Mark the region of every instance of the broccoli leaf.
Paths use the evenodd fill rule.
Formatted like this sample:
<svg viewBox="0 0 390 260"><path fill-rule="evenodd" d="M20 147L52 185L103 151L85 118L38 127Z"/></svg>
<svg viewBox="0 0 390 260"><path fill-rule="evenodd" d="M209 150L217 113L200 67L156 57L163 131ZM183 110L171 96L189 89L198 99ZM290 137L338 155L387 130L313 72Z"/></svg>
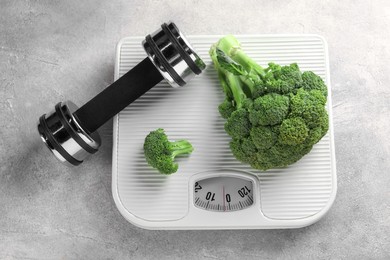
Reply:
<svg viewBox="0 0 390 260"><path fill-rule="evenodd" d="M234 61L221 50L218 47L216 50L217 55L217 59L221 68L233 74L234 75L247 75L247 73L243 66L242 66Z"/></svg>

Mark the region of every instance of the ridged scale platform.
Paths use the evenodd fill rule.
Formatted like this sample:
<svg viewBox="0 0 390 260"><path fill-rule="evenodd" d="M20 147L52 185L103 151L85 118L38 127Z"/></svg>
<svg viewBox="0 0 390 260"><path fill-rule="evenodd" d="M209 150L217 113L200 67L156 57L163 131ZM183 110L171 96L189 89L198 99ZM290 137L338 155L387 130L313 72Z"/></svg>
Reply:
<svg viewBox="0 0 390 260"><path fill-rule="evenodd" d="M166 83L159 84L116 116L114 120L113 181L113 196L118 207L124 217L136 225L153 229L218 229L251 228L289 228L305 226L318 220L329 208L333 202L336 192L336 174L333 137L330 91L327 106L330 118L330 128L328 134L315 146L311 152L298 162L284 169L274 169L264 172L251 169L248 165L242 164L235 159L229 149L230 138L225 132L223 127L225 120L220 117L217 107L224 97L215 72L208 54L209 47L222 36L189 36L189 41L208 66L201 76L196 77L183 88L173 89ZM256 202L251 208L234 213L213 213L201 212L193 207L191 179L196 173L224 168L245 171L256 178L259 190ZM266 35L238 36L245 52L263 66L272 61L281 64L297 62L303 71L310 70L321 76L330 88L326 42L321 37L314 35ZM180 167L178 172L170 176L160 175L145 162L142 149L145 136L155 128L163 128L172 140L187 139L192 143L195 149L190 157L178 159ZM121 76L145 57L141 44L142 37L124 38L118 45L115 78ZM257 211L259 220L251 221L241 217L243 213L255 216ZM206 218L217 218L210 221Z"/></svg>

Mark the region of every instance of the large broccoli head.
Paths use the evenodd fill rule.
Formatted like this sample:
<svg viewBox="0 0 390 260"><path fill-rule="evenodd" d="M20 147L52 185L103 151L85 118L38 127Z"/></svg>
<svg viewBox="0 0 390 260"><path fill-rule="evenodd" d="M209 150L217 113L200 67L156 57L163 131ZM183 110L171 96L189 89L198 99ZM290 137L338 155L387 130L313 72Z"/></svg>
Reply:
<svg viewBox="0 0 390 260"><path fill-rule="evenodd" d="M211 47L210 55L217 71L219 79L225 94L225 100L218 107L222 117L226 119L225 130L232 138L230 145L233 155L242 162L250 164L253 168L263 170L286 166L299 160L312 149L313 145L319 141L326 133L328 129L328 117L325 107L327 96L327 88L321 77L310 71L301 72L297 63L283 66L270 62L267 68L263 68L246 55L242 50L240 44L234 36L229 35L223 38Z"/></svg>
<svg viewBox="0 0 390 260"><path fill-rule="evenodd" d="M148 164L157 169L160 173L168 175L174 173L178 170L178 164L174 162L175 157L182 154L189 154L193 151L193 147L187 140L183 140L172 142L169 141L168 138L163 129L158 129L149 133L146 137L144 143L144 154Z"/></svg>

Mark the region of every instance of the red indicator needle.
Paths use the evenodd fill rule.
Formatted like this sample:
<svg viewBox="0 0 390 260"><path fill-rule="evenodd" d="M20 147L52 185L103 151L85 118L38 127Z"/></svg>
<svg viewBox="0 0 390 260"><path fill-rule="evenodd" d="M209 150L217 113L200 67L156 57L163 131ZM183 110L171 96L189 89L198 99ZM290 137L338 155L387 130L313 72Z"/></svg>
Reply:
<svg viewBox="0 0 390 260"><path fill-rule="evenodd" d="M226 211L225 202L225 188L223 185L223 211Z"/></svg>

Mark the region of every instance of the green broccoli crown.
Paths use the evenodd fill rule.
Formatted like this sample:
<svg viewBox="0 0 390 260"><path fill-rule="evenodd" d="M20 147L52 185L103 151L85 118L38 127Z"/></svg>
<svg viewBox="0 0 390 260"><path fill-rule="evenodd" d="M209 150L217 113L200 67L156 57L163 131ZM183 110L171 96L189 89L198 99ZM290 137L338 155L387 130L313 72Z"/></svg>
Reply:
<svg viewBox="0 0 390 260"><path fill-rule="evenodd" d="M263 170L286 166L299 160L312 149L313 145L319 141L326 133L328 129L328 117L325 107L327 96L327 88L322 78L310 71L301 72L297 63L282 66L274 63L269 63L267 68L263 68L244 53L238 40L233 35L227 35L210 48L210 55L217 71L220 82L225 95L225 99L218 108L222 117L226 119L225 130L232 138L230 145L233 155L241 162L250 164L253 168Z"/></svg>
<svg viewBox="0 0 390 260"><path fill-rule="evenodd" d="M168 138L163 129L160 128L149 133L146 137L144 143L144 154L148 164L157 169L160 173L168 175L174 173L178 170L178 164L174 162L175 157L182 154L190 154L193 150L192 145L187 140L183 140L172 142L169 141Z"/></svg>

